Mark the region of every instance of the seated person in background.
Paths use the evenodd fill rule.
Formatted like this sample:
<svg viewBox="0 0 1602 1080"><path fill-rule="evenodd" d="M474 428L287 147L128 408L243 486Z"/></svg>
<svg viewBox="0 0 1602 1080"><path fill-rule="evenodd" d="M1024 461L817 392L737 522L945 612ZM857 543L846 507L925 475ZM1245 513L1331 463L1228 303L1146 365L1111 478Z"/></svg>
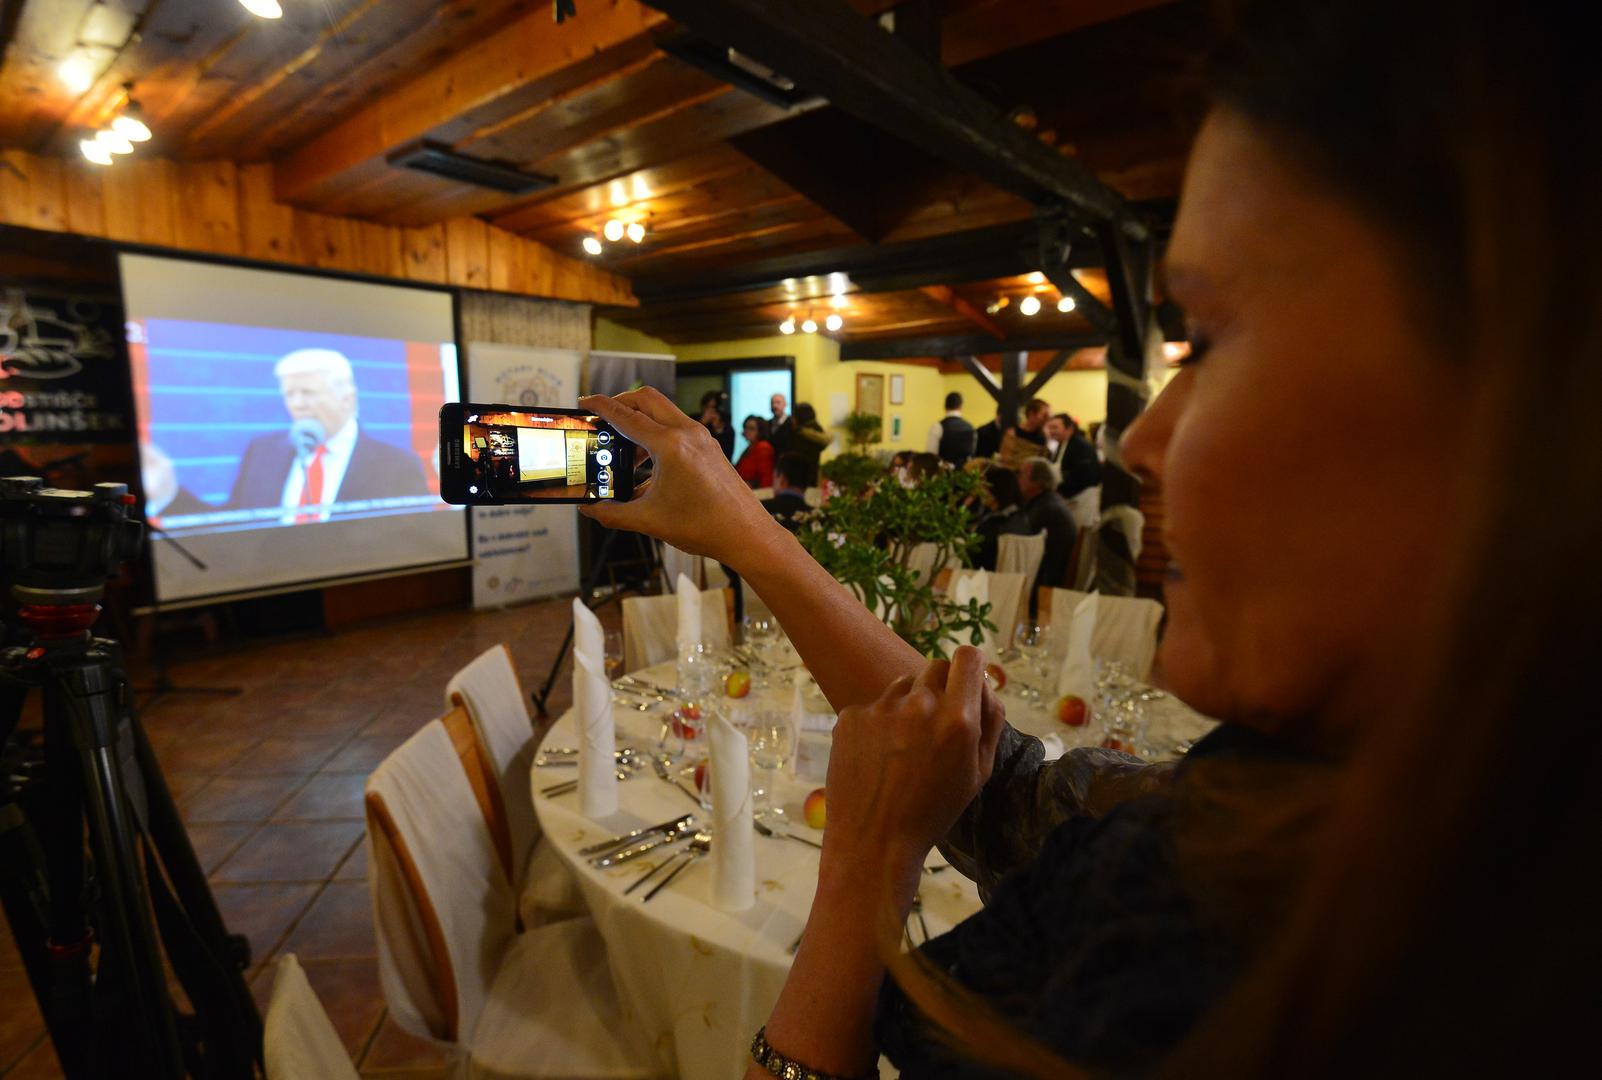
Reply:
<svg viewBox="0 0 1602 1080"><path fill-rule="evenodd" d="M1087 489L1101 484L1102 475L1101 461L1093 445L1080 429L1076 421L1068 413L1057 413L1048 419L1045 428L1046 437L1057 445L1051 457L1061 472L1062 480L1058 490L1067 500Z"/></svg>
<svg viewBox="0 0 1602 1080"><path fill-rule="evenodd" d="M262 433L247 443L227 505L228 509L325 507L335 502L428 494L429 489L418 455L362 431L358 419L358 391L349 360L336 350L310 348L293 351L278 361L274 369L290 424L285 430Z"/></svg>
<svg viewBox="0 0 1602 1080"><path fill-rule="evenodd" d="M782 525L792 533L798 531L801 517L812 510L804 495L807 488L815 486L817 467L802 454L790 452L778 456L774 469L774 494L762 502L763 507Z"/></svg>
<svg viewBox="0 0 1602 1080"><path fill-rule="evenodd" d="M945 416L930 427L926 441L926 451L959 468L975 455L976 429L961 416L963 399L960 393L952 392L945 396Z"/></svg>
<svg viewBox="0 0 1602 1080"><path fill-rule="evenodd" d="M1017 481L1030 533L1045 531L1046 536L1044 552L1035 583L1031 590L1031 608L1039 586L1062 587L1077 535L1077 526L1066 502L1056 489L1060 481L1055 467L1045 457L1034 457L1026 460L1017 471Z"/></svg>
<svg viewBox="0 0 1602 1080"><path fill-rule="evenodd" d="M915 482L939 472L943 466L942 460L938 455L931 453L915 453L908 456L906 468L907 478Z"/></svg>
<svg viewBox="0 0 1602 1080"><path fill-rule="evenodd" d="M815 409L810 403L797 402L792 413L793 426L789 428L789 437L782 452L792 452L805 456L811 463L815 477L822 453L832 442L834 437L823 429L817 420Z"/></svg>
<svg viewBox="0 0 1602 1080"><path fill-rule="evenodd" d="M975 567L989 571L996 571L1000 535L1027 535L1032 531L1023 508L1017 477L1011 470L993 466L986 470L986 491L974 528L981 541L973 556Z"/></svg>
<svg viewBox="0 0 1602 1080"><path fill-rule="evenodd" d="M1052 412L1050 404L1042 399L1031 399L1025 408L1023 421L1016 427L1008 429L1002 438L998 455L1000 464L1008 468L1017 469L1026 459L1046 454L1046 436L1044 427Z"/></svg>
<svg viewBox="0 0 1602 1080"><path fill-rule="evenodd" d="M751 414L744 419L742 433L748 445L735 465L736 471L752 489L772 487L775 453L769 438L769 429L766 419Z"/></svg>

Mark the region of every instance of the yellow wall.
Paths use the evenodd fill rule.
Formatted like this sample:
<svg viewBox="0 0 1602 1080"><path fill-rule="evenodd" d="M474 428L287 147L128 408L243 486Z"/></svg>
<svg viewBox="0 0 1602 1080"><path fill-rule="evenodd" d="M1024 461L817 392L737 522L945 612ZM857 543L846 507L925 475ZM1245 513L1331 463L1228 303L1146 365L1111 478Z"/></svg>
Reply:
<svg viewBox="0 0 1602 1080"><path fill-rule="evenodd" d="M595 318L591 348L597 351L673 355L676 351L674 346L644 333L601 318Z"/></svg>

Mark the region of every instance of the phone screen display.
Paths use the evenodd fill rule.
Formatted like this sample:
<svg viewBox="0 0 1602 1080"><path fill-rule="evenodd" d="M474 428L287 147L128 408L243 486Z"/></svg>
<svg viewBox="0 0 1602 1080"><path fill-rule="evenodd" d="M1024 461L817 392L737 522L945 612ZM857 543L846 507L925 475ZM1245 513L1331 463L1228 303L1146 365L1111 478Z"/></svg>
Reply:
<svg viewBox="0 0 1602 1080"><path fill-rule="evenodd" d="M451 503L494 505L533 502L589 502L631 497L633 446L598 416L578 410L554 409L520 409L502 405L463 404L447 404L441 411L442 496Z"/></svg>

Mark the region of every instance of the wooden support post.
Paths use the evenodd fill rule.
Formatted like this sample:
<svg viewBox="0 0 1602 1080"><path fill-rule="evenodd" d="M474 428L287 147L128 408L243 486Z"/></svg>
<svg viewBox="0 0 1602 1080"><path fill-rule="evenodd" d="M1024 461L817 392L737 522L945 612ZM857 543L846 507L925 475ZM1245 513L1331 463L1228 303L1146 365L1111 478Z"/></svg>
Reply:
<svg viewBox="0 0 1602 1080"><path fill-rule="evenodd" d="M1104 438L1106 454L1101 500L1103 511L1117 506L1139 506L1140 483L1124 466L1120 446L1122 434L1144 410L1148 393L1146 381L1147 344L1152 335L1152 285L1153 253L1149 244L1133 245L1114 230L1103 231L1106 266L1116 324L1107 352L1107 415ZM1096 590L1113 595L1133 595L1135 590L1134 556L1123 532L1109 525L1098 530Z"/></svg>
<svg viewBox="0 0 1602 1080"><path fill-rule="evenodd" d="M1010 427L1018 424L1018 412L1027 400L1023 386L1024 378L1027 373L1028 352L1007 352L1001 355L1001 387L997 396L998 416L1002 418L1003 426Z"/></svg>

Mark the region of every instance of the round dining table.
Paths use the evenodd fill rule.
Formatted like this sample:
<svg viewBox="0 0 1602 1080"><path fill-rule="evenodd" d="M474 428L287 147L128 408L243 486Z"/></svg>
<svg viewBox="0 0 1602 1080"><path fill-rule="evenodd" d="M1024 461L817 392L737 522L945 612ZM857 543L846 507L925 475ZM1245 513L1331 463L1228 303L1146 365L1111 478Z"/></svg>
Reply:
<svg viewBox="0 0 1602 1080"><path fill-rule="evenodd" d="M695 860L649 901L645 898L665 872L625 896L625 888L684 846L680 844L608 869L596 869L581 849L689 813L705 824L712 815L700 805L688 775L692 761L706 753L705 736L682 747L684 756L665 781L651 766L639 769L618 784L618 812L597 821L581 815L576 791L546 792L576 774L572 765L534 764L531 780L543 840L571 875L607 947L610 966L627 1019L644 1031L666 1073L695 1080L739 1076L745 1067L751 1035L766 1021L782 987L815 892L822 833L805 825L801 806L810 790L822 786L828 736L812 731L801 736L801 778L788 768L773 782L773 802L784 811L769 827L810 841L755 835L755 886L752 906L736 913L720 910L711 902L712 859ZM981 907L976 887L932 851L919 893L922 918L908 924L912 943L946 931ZM640 709L634 697L614 696L613 717L617 744L649 753L681 751L680 739L664 731L670 703ZM570 711L550 727L541 748L578 746L577 722ZM1048 721L1043 708L1008 702L1021 730L1045 730ZM750 708L786 708L789 692L773 691L767 701L760 690L741 704ZM672 663L636 673L642 682L667 687L675 681ZM1211 722L1196 717L1179 728L1199 736ZM1048 754L1061 754L1064 743L1048 744ZM731 713L737 702L719 702Z"/></svg>

